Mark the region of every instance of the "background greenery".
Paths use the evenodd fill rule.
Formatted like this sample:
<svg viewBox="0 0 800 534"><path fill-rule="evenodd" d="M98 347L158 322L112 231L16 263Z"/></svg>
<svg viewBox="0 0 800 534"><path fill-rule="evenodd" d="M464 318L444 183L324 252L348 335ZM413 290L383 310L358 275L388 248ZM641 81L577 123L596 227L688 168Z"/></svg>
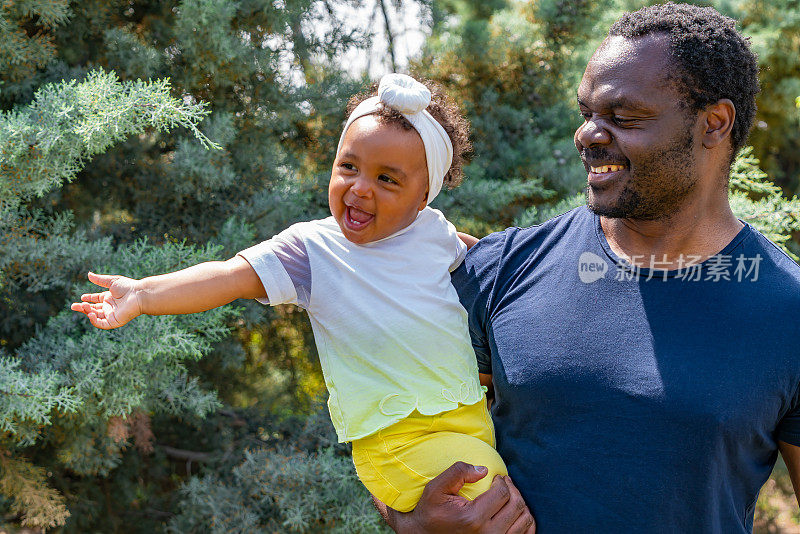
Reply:
<svg viewBox="0 0 800 534"><path fill-rule="evenodd" d="M211 259L224 259L296 222L326 215L326 182L348 97L371 82L340 61L348 51L369 49L370 36L349 23L341 8L364 6L363 0L185 0L180 2L125 0L1 0L0 5L0 529L49 528L59 532L369 532L383 530L354 474L347 446L339 445L319 400L324 391L308 321L298 309L243 302L193 316L142 317L118 331L97 331L67 305L92 286L85 281L86 270L144 277ZM408 71L440 82L462 104L473 125L474 157L462 187L440 196L436 203L461 229L479 235L513 224L532 225L582 202L583 173L571 137L581 120L573 96L587 58L620 12L645 5L633 0L392 0L395 6L418 1L430 35ZM756 127L732 174L731 196L735 211L792 253L798 254L800 165L800 1L722 0L704 3L738 19L760 57L763 81ZM757 528L766 531L797 531L798 515L787 474L779 466L759 501Z"/></svg>

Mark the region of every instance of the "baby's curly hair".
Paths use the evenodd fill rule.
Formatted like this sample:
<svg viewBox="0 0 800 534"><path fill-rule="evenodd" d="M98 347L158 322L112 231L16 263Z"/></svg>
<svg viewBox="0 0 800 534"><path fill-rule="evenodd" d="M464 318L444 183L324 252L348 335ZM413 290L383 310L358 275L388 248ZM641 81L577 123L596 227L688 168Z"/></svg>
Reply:
<svg viewBox="0 0 800 534"><path fill-rule="evenodd" d="M456 103L445 94L440 85L429 80L418 80L431 91L431 102L426 109L444 129L448 135L453 145L453 154L452 163L443 180L443 186L450 190L456 187L461 183L463 176L463 167L472 157L472 147L469 137L469 123ZM407 130L414 129L413 125L399 112L386 106L382 106L376 114L380 122L390 124L396 124ZM356 94L349 99L346 112L348 117L359 104L368 98L377 95L378 84L374 83L368 91Z"/></svg>

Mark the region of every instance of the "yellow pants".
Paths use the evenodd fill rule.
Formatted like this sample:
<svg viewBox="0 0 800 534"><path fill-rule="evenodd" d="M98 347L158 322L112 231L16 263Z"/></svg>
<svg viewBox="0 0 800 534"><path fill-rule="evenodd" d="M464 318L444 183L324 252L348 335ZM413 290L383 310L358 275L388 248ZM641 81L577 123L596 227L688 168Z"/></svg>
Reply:
<svg viewBox="0 0 800 534"><path fill-rule="evenodd" d="M427 483L457 461L488 467L488 474L477 482L464 485L459 494L471 500L487 490L496 474L507 475L506 466L495 449L494 428L489 415L485 399L473 405L462 405L451 411L429 416L415 411L406 418L371 435L353 442L353 459L359 478L372 494L388 506L402 512L410 511L415 507Z"/></svg>

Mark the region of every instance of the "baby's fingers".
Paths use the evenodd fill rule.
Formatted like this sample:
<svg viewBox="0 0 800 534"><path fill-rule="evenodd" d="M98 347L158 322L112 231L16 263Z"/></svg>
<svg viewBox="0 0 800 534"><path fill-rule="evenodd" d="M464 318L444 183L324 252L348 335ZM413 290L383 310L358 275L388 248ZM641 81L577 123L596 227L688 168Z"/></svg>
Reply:
<svg viewBox="0 0 800 534"><path fill-rule="evenodd" d="M88 272L88 279L93 283L102 287L109 288L116 279L121 277L118 275L111 275L97 274L92 272Z"/></svg>
<svg viewBox="0 0 800 534"><path fill-rule="evenodd" d="M110 295L110 292L104 292L102 293L85 294L81 295L81 299L83 302L98 303L103 303L103 298L106 294Z"/></svg>
<svg viewBox="0 0 800 534"><path fill-rule="evenodd" d="M91 310L87 315L92 325L98 328L107 330L115 328L115 326L111 325L108 320L103 314L103 317L98 317L98 314Z"/></svg>
<svg viewBox="0 0 800 534"><path fill-rule="evenodd" d="M75 303L71 304L71 310L83 313L87 315L91 312L101 316L103 315L102 307L93 305L86 302L79 303Z"/></svg>

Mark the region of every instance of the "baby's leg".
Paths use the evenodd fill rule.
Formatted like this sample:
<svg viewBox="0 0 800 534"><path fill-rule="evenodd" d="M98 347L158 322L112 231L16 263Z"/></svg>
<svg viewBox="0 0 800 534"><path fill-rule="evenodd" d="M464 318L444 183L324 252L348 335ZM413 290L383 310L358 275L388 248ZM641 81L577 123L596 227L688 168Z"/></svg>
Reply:
<svg viewBox="0 0 800 534"><path fill-rule="evenodd" d="M493 429L483 402L470 406L462 406L452 411L432 416L426 416L415 412L406 419L373 435L353 443L353 459L360 478L367 488L379 499L389 506L400 511L408 511L414 508L426 484L457 461L486 466L489 471L487 476L475 483L466 484L459 493L469 499L473 499L488 489L495 474L508 474L505 465L493 446L494 442Z"/></svg>

